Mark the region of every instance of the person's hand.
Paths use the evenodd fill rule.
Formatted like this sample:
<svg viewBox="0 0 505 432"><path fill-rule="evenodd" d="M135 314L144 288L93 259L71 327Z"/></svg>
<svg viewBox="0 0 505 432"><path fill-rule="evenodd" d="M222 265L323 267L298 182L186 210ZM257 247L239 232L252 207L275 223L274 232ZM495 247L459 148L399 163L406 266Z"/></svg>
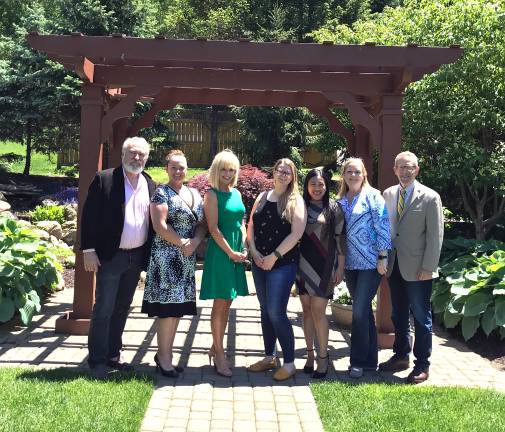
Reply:
<svg viewBox="0 0 505 432"><path fill-rule="evenodd" d="M255 264L260 268L262 268L263 264L264 256L260 253L258 251L252 252L251 250L251 255L253 259Z"/></svg>
<svg viewBox="0 0 505 432"><path fill-rule="evenodd" d="M432 279L432 273L427 271L421 270L417 273L417 278L419 281L423 281Z"/></svg>
<svg viewBox="0 0 505 432"><path fill-rule="evenodd" d="M277 258L273 253L263 258L263 262L261 268L266 271L268 271L272 269L274 265L277 260Z"/></svg>
<svg viewBox="0 0 505 432"><path fill-rule="evenodd" d="M100 265L101 265L97 255L95 251L89 251L83 253L83 259L84 267L85 271L97 272Z"/></svg>
<svg viewBox="0 0 505 432"><path fill-rule="evenodd" d="M387 272L387 267L388 261L385 259L379 259L377 262L376 268L379 274L381 275L385 275Z"/></svg>
<svg viewBox="0 0 505 432"><path fill-rule="evenodd" d="M238 263L240 263L244 261L246 257L246 254L239 252L231 251L233 252L228 255L231 261Z"/></svg>
<svg viewBox="0 0 505 432"><path fill-rule="evenodd" d="M177 244L175 245L182 249L189 243L191 239L189 238L182 238L181 237L180 242L177 246Z"/></svg>
<svg viewBox="0 0 505 432"><path fill-rule="evenodd" d="M336 271L335 284L336 285L338 285L343 281L344 277L344 266L338 266Z"/></svg>
<svg viewBox="0 0 505 432"><path fill-rule="evenodd" d="M182 249L181 247L184 256L187 257L193 255L198 245L197 241L193 238L189 239L186 240L188 240L187 242L183 244Z"/></svg>

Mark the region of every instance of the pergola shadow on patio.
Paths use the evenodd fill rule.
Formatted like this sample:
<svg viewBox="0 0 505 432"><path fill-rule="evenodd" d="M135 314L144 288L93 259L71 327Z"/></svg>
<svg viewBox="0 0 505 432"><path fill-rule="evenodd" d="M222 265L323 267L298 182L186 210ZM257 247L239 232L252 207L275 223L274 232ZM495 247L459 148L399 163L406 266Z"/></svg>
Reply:
<svg viewBox="0 0 505 432"><path fill-rule="evenodd" d="M104 142L110 144L109 162L111 166L119 165L122 143L126 137L136 135L140 129L152 126L157 113L174 107L178 104L210 104L248 106L273 106L304 107L327 120L332 131L344 137L350 154L363 158L371 178L373 170L372 155L375 149L378 153L378 188L383 189L395 183L392 167L395 155L400 151L403 91L409 84L438 69L441 65L455 62L462 54L462 49L456 46L445 48L419 47L413 44L402 47L377 46L373 43L354 45L275 43L256 43L244 38L238 41L170 40L160 37L152 39L132 38L118 33L108 37L93 37L75 33L67 36L43 35L32 33L28 35L28 44L79 75L83 81L81 103L81 127L79 175L79 207L78 230L80 226L80 218L88 187L96 171L103 168L102 153ZM56 331L83 334L87 333L94 299L94 274L84 271L81 254L77 243L73 309L56 322ZM380 346L389 346L392 342L388 288L385 280L379 293L377 321ZM152 101L151 109L134 122L129 122L136 102L140 100ZM347 108L355 130L347 129L330 110L335 107Z"/></svg>

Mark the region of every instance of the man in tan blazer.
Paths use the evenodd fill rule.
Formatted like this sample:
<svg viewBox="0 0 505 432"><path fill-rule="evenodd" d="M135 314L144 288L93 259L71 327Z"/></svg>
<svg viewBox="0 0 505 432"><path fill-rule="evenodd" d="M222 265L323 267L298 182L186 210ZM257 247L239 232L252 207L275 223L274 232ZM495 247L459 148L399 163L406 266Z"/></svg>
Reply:
<svg viewBox="0 0 505 432"><path fill-rule="evenodd" d="M414 316L415 339L413 351L415 357L414 368L407 378L408 383L420 383L429 378L429 359L432 348L432 319L430 298L432 290L432 280L439 276L437 271L443 237L443 218L440 194L414 180L419 172L418 160L414 153L402 151L395 159L394 171L400 183L383 191L390 220L393 248L390 252L388 262L388 279L391 293L392 307L392 319L395 329L394 355L387 361L379 365L379 371L400 371L408 368L411 345L409 318L409 311Z"/></svg>

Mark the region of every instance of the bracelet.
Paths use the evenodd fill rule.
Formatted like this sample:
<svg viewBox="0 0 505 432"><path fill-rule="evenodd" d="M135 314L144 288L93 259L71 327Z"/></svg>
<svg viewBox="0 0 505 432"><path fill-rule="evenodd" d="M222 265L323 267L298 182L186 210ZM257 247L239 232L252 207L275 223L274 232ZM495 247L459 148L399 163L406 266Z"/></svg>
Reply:
<svg viewBox="0 0 505 432"><path fill-rule="evenodd" d="M273 253L278 259L282 259L283 256L277 249L273 251Z"/></svg>
<svg viewBox="0 0 505 432"><path fill-rule="evenodd" d="M388 256L386 255L378 255L378 259L381 260L387 260L388 258Z"/></svg>

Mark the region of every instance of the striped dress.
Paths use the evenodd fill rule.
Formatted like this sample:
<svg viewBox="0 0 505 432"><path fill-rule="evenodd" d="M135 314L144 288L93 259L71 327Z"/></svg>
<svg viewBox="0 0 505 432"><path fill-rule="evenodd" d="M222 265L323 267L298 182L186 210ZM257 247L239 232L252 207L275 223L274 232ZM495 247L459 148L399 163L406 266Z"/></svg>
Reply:
<svg viewBox="0 0 505 432"><path fill-rule="evenodd" d="M301 240L299 270L297 275L296 284L299 294L332 299L337 267L337 256L345 254L344 215L340 205L330 200L329 208L325 210L321 205L310 201L307 207L308 215L306 228Z"/></svg>

